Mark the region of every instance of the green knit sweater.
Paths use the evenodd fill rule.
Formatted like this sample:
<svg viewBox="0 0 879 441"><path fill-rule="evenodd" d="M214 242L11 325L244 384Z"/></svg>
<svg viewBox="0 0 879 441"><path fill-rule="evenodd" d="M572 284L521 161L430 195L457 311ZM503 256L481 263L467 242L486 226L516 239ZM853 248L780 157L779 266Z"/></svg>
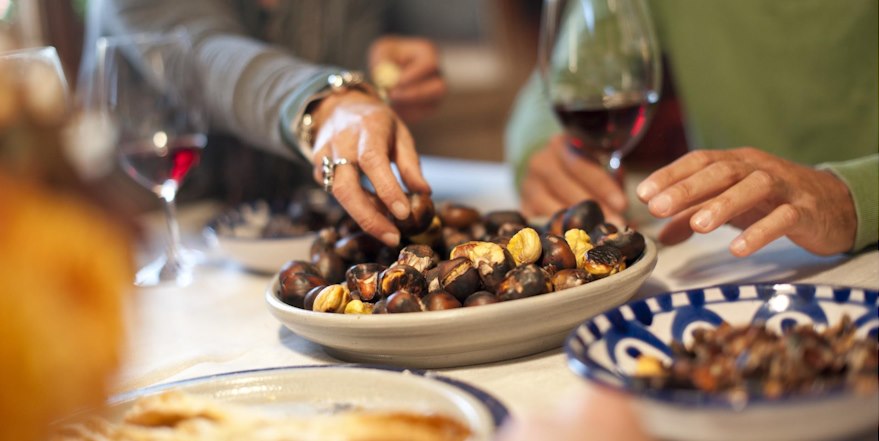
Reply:
<svg viewBox="0 0 879 441"><path fill-rule="evenodd" d="M650 0L650 6L662 48L666 52L685 113L689 143L693 148L716 149L752 146L800 163L830 169L847 184L854 198L858 219L858 228L854 251L875 243L879 237L879 54L879 25L879 3L875 0ZM520 93L506 131L506 157L516 168L517 184L521 179L528 157L561 129L543 96L539 80L535 75Z"/></svg>

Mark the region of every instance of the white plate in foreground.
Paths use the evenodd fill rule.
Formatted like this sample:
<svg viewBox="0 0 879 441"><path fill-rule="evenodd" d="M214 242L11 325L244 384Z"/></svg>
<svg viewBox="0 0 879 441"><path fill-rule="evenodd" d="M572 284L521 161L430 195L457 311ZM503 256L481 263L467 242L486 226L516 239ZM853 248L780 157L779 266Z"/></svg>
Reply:
<svg viewBox="0 0 879 441"><path fill-rule="evenodd" d="M506 407L486 392L465 383L429 372L380 366L354 365L321 365L271 368L214 375L160 385L130 392L112 398L102 415L111 422L121 421L122 416L138 398L167 391L172 389L223 403L249 407L263 413L303 417L318 414L330 414L347 410L403 411L445 415L465 424L472 432L474 441L488 441L508 414Z"/></svg>
<svg viewBox="0 0 879 441"><path fill-rule="evenodd" d="M269 311L290 330L306 339L321 345L332 356L349 361L422 368L453 367L511 359L560 347L568 333L584 320L626 302L648 278L656 264L657 256L656 246L650 239L646 239L645 251L639 259L622 272L578 287L527 298L487 305L446 310L398 314L352 315L313 312L284 304L277 296L277 274L266 290L265 297Z"/></svg>

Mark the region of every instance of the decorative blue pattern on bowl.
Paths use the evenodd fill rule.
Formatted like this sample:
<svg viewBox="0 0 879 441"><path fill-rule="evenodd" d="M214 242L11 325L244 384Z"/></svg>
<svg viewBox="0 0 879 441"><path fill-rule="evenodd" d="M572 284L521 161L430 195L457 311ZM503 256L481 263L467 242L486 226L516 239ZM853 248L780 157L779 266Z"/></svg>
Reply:
<svg viewBox="0 0 879 441"><path fill-rule="evenodd" d="M671 356L670 343L673 339L689 345L694 329L717 326L724 321L734 325L763 322L769 329L778 331L802 324L812 324L821 328L834 325L847 314L857 328L856 335L877 337L879 333L879 292L873 290L822 285L788 284L757 284L753 285L726 285L671 293L632 302L597 316L582 324L569 335L565 346L570 368L587 379L596 383L679 405L732 407L737 409L744 403L734 403L722 395L680 390L675 391L634 389L631 382L637 358L643 354L649 354L667 362ZM817 397L781 397L772 403L808 400ZM750 404L762 402L768 404L769 400L757 396L748 398Z"/></svg>

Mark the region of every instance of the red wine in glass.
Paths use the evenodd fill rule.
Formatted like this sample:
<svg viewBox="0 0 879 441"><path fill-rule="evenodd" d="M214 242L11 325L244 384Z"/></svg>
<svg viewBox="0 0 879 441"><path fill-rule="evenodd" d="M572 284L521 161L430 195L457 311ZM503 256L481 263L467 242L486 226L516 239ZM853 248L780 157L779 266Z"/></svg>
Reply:
<svg viewBox="0 0 879 441"><path fill-rule="evenodd" d="M598 157L616 154L622 156L632 148L646 127L656 99L630 97L610 104L582 102L576 103L555 103L553 108L568 136L569 145L576 151L588 157Z"/></svg>
<svg viewBox="0 0 879 441"><path fill-rule="evenodd" d="M202 134L188 134L169 138L162 132L158 132L152 139L144 140L123 145L119 148L121 162L126 173L142 185L152 190L161 195L162 187L172 182L175 187L179 186L192 167L197 165L202 151L206 144L206 137Z"/></svg>

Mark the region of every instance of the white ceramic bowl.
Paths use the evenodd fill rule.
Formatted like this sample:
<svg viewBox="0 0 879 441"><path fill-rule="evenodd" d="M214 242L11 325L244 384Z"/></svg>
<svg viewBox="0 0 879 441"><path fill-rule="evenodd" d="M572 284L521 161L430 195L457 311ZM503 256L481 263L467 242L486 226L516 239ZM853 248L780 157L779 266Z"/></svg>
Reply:
<svg viewBox="0 0 879 441"><path fill-rule="evenodd" d="M737 440L794 441L875 439L879 415L879 391L864 395L847 390L836 390L815 396L795 395L772 399L757 396L733 401L724 395L682 390L647 390L634 386L631 380L639 354L648 354L667 360L671 357L668 343L674 340L689 343L693 329L717 326L722 320L734 326L760 322L774 330L800 324L813 324L818 327L834 326L845 313L851 318L858 337L876 336L879 326L877 291L843 287L781 284L758 284L754 285L729 285L664 294L656 297L632 302L590 319L575 329L565 344L570 367L590 382L633 395L646 430L659 439L712 441Z"/></svg>
<svg viewBox="0 0 879 441"><path fill-rule="evenodd" d="M307 232L293 236L263 237L262 233L273 216L277 216L264 201L256 201L225 211L208 222L204 229L203 234L208 245L222 257L250 271L267 274L278 272L283 264L291 260L310 260L309 250L316 236L316 232Z"/></svg>
<svg viewBox="0 0 879 441"><path fill-rule="evenodd" d="M265 297L269 311L290 330L306 339L321 345L330 355L344 360L410 367L434 368L460 366L509 359L536 353L561 346L566 335L583 320L627 301L648 278L656 264L657 254L655 244L647 238L644 254L623 272L575 288L522 299L474 307L401 314L351 315L314 312L293 307L280 301L277 296L277 276L266 290Z"/></svg>
<svg viewBox="0 0 879 441"><path fill-rule="evenodd" d="M442 414L461 422L471 428L473 441L489 441L508 414L506 407L487 392L466 383L429 372L404 370L380 366L335 365L270 368L221 374L159 385L137 390L113 397L100 412L101 416L111 422L118 422L138 398L173 389L226 404L245 406L266 414L296 417L306 417L317 414L331 414L348 409L365 409L383 411L404 411ZM57 424L63 426L77 420L75 416Z"/></svg>

